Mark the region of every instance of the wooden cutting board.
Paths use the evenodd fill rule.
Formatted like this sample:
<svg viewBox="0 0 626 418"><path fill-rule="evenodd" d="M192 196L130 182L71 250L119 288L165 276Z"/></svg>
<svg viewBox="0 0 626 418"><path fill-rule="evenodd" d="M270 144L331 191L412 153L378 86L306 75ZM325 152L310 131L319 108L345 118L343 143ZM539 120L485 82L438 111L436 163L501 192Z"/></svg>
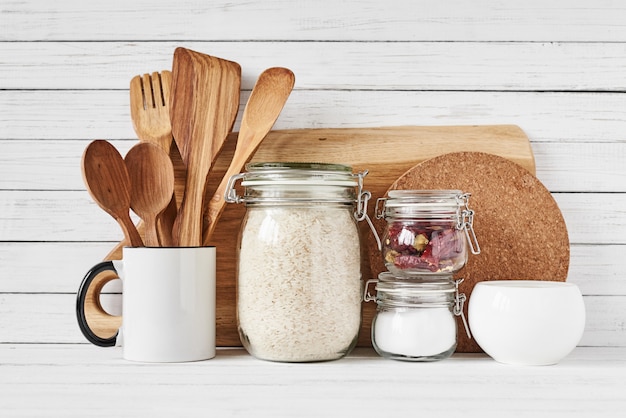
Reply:
<svg viewBox="0 0 626 418"><path fill-rule="evenodd" d="M391 185L410 168L421 162L446 153L464 151L474 151L496 154L520 165L535 174L534 156L528 138L519 127L512 125L483 125L479 126L448 126L430 127L418 126L324 129L305 129L273 131L268 134L253 158L252 162L277 161L337 163L351 165L355 173L367 169L369 173L365 180L365 189L372 193L372 200L368 212L373 219L375 199L383 196ZM245 213L244 205L228 204L218 223L211 244L217 246L217 346L241 346L236 324L235 288L236 272L236 247L241 221ZM233 133L229 137L209 177L209 185L216 187L227 168L235 147L237 134ZM363 304L362 324L359 340L359 346L371 346L370 327L376 306L371 302ZM176 169L177 187L176 193L179 200L182 193L181 177L184 180L184 168L177 152L173 147L171 154ZM123 243L119 243L105 259L121 259ZM365 254L363 262L363 278L367 281L371 276L368 258ZM363 221L360 226L363 237L372 233ZM207 196L212 195L212 187L207 187Z"/></svg>

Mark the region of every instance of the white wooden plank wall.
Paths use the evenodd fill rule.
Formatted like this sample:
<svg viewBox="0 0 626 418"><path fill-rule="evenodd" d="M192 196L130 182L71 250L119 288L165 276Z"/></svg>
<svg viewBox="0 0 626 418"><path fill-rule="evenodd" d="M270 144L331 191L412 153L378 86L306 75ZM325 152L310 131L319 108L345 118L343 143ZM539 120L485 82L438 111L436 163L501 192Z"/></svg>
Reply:
<svg viewBox="0 0 626 418"><path fill-rule="evenodd" d="M585 296L589 319L581 346L626 346L626 281L622 262L626 257L626 3L604 0L461 1L445 0L323 0L309 1L271 0L238 2L212 1L23 1L0 0L0 343L84 343L74 319L74 293L87 268L101 259L121 236L117 225L91 201L84 189L79 166L81 152L92 138L111 139L124 153L135 141L128 110L128 82L133 75L170 68L174 48L179 45L239 62L243 69L243 104L259 72L270 66L287 66L297 74L296 88L275 127L279 129L295 128L400 125L518 124L531 137L539 177L553 193L566 218L572 249L569 281L579 284Z"/></svg>

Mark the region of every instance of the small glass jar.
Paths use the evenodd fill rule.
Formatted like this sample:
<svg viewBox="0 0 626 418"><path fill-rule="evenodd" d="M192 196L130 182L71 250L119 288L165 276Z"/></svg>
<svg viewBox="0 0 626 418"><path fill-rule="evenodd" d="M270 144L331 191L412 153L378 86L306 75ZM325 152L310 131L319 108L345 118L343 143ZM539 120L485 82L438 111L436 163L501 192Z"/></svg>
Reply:
<svg viewBox="0 0 626 418"><path fill-rule="evenodd" d="M388 198L382 198L377 200L376 215L378 219L384 218L387 223L381 244L382 256L387 270L397 275L409 276L426 274L449 273L457 272L466 264L468 257L468 244L472 254L480 254L480 249L473 230L474 211L468 208L469 195L457 190L396 190L388 192ZM382 201L382 207L379 211L379 205Z"/></svg>
<svg viewBox="0 0 626 418"><path fill-rule="evenodd" d="M398 278L389 272L382 272L377 280L371 280L367 282L364 298L365 302L375 300L377 304L377 311L373 319L371 330L371 337L374 348L379 355L390 359L412 361L435 361L447 358L455 351L457 343L457 324L455 316L463 315L462 311L466 296L458 292L459 281L454 281L451 274L439 274L437 278L430 274L421 281L408 281L402 278ZM376 294L375 298L368 294L368 287L371 282L376 282Z"/></svg>
<svg viewBox="0 0 626 418"><path fill-rule="evenodd" d="M247 209L241 228L238 252L237 303L238 329L242 343L249 353L259 359L288 362L306 362L338 359L349 353L356 343L361 321L362 282L361 277L361 246L357 222L366 216L366 207L370 194L362 189L363 178L367 173L353 174L350 166L313 163L260 163L246 165L247 172L231 177L226 202L245 203ZM238 196L234 186L240 178L245 189L244 196Z"/></svg>

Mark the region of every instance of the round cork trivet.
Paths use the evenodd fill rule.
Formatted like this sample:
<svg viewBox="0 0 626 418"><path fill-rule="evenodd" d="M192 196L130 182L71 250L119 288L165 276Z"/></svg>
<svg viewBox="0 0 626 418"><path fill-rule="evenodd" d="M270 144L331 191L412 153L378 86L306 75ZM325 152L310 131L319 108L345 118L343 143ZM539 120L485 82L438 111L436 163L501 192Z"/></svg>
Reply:
<svg viewBox="0 0 626 418"><path fill-rule="evenodd" d="M490 154L474 152L460 152L441 155L416 165L400 177L388 190L448 190L457 189L470 194L469 207L475 211L474 228L482 252L478 255L469 254L467 265L456 274L455 278L464 278L459 288L469 299L474 286L478 281L505 280L539 280L566 281L569 264L569 238L562 214L551 194L539 180L524 168L504 158ZM371 233L368 237L368 248L373 278L385 269L381 254ZM458 318L458 339L457 352L482 352L474 340L468 338L460 318ZM381 237L385 226L385 220L373 219L375 227ZM463 310L467 319L467 301Z"/></svg>

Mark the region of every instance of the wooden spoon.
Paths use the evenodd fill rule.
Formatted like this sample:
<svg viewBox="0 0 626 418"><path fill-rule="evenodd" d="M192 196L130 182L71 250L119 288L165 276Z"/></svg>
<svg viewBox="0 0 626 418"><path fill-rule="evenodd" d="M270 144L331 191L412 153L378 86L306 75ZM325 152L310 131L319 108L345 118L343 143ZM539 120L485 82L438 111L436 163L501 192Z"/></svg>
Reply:
<svg viewBox="0 0 626 418"><path fill-rule="evenodd" d="M234 123L238 111L241 79L241 68L239 64L179 47L175 50L172 74L173 79L170 112L173 135L187 169L185 191L174 226L173 234L175 245L182 246L199 246L202 242L202 227L203 201L206 182L209 171Z"/></svg>
<svg viewBox="0 0 626 418"><path fill-rule="evenodd" d="M153 143L159 145L167 152L171 153L178 152L173 141L170 117L170 103L172 76L170 71L164 70L148 74L138 75L132 78L130 84L130 111L134 129L140 141ZM160 239L164 239L167 243L160 243L166 246L172 245L171 235L174 222L177 215L177 210L176 196L172 195L170 203L166 209L159 216L157 223L157 229ZM184 176L177 176L174 183L184 188Z"/></svg>
<svg viewBox="0 0 626 418"><path fill-rule="evenodd" d="M224 195L230 177L241 172L245 165L252 157L264 138L271 129L283 108L293 88L295 81L295 77L292 71L286 68L274 67L266 70L260 75L252 91L245 108L233 158L227 171L208 204L206 219L208 223L203 232L203 245L208 245L216 225L217 220L223 211L225 203Z"/></svg>
<svg viewBox="0 0 626 418"><path fill-rule="evenodd" d="M172 162L168 154L158 145L148 142L142 142L130 148L124 160L130 177L131 189L130 208L145 222L145 231L144 236L146 245L150 247L167 246L172 246L171 235L167 233L165 236L159 235L157 228L157 218L170 204L174 190L174 170Z"/></svg>
<svg viewBox="0 0 626 418"><path fill-rule="evenodd" d="M126 240L134 247L144 246L142 240L130 217L131 184L128 172L123 159L115 147L105 140L97 140L90 143L83 154L81 163L83 178L88 191L96 203L116 220L122 228Z"/></svg>

